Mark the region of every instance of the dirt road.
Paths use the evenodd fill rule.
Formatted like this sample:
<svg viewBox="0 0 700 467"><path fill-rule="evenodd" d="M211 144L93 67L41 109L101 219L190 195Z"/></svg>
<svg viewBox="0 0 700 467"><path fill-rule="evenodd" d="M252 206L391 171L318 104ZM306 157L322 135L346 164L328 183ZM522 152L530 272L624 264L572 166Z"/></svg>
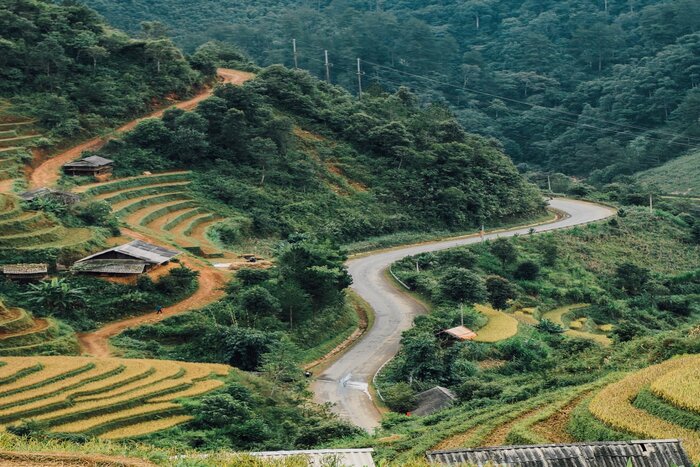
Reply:
<svg viewBox="0 0 700 467"><path fill-rule="evenodd" d="M182 263L191 269L199 272L198 280L199 284L198 288L193 295L169 307L163 309L162 313L158 315L154 312L110 323L94 332L79 335L78 339L83 353L98 357L110 357L109 339L132 327L159 322L171 316L196 309L218 300L224 296L223 287L228 279L227 274L193 258L188 257L182 259ZM123 234L133 238L157 244L154 240L146 236L122 227ZM167 248L169 245L161 245Z"/></svg>
<svg viewBox="0 0 700 467"><path fill-rule="evenodd" d="M109 140L110 136L105 137L95 137L77 146L71 148L44 161L31 172L29 179L29 189L47 186L53 186L59 179L62 165L79 158L82 152L89 150L97 150ZM149 118L158 118L169 108L176 107L185 110L191 110L202 101L211 96L213 89L208 87L189 100L183 101L166 108L156 111L146 116L131 121L115 130L116 134L131 130L140 122ZM254 77L252 73L222 68L217 71L220 82L239 85Z"/></svg>
<svg viewBox="0 0 700 467"><path fill-rule="evenodd" d="M396 288L383 272L392 264L402 258L425 252L436 251L479 242L481 238L474 236L397 248L352 259L347 263L354 282L352 288L373 307L375 314L375 323L356 345L332 364L312 383L316 402L334 404L334 411L360 427L370 430L378 426L381 416L370 395L369 384L378 370L398 352L402 332L411 327L415 316L427 311L424 306L403 291ZM549 223L533 227L538 232L566 228L603 219L613 215L615 211L608 207L581 201L559 198L550 202L551 207L569 215ZM530 226L485 235L486 239L527 234Z"/></svg>

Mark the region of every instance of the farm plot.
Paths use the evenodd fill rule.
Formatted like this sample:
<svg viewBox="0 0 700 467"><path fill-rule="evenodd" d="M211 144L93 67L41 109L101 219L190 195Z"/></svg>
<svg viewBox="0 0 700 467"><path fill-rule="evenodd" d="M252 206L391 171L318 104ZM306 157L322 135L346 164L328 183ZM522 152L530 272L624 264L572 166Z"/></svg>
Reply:
<svg viewBox="0 0 700 467"><path fill-rule="evenodd" d="M615 383L608 385L591 400L589 408L591 414L606 425L614 429L648 439L659 438L663 439L674 438L681 439L691 458L696 462L700 462L700 432L693 426L685 426L685 420L692 419L693 409L700 398L700 386L692 383L697 380L700 355L690 355L672 359L634 373ZM672 417L662 412L651 412L637 406L634 401L648 386L656 390L662 401L678 412L685 413L687 417Z"/></svg>
<svg viewBox="0 0 700 467"><path fill-rule="evenodd" d="M20 199L9 194L0 194L0 258L6 257L10 260L17 260L17 250L37 252L41 250L60 249L68 249L81 253L86 251L98 242L89 229L77 228L65 228L41 212L25 211L21 203Z"/></svg>
<svg viewBox="0 0 700 467"><path fill-rule="evenodd" d="M165 241L199 256L209 258L222 257L223 253L207 238L207 229L224 218L209 211L192 198L187 186L191 183L191 172L172 172L161 174L126 178L107 183L102 183L81 187L77 190L109 203L117 216L129 227Z"/></svg>
<svg viewBox="0 0 700 467"><path fill-rule="evenodd" d="M77 433L108 439L136 437L165 429L190 420L177 400L199 396L225 384L217 377L227 376L232 369L227 365L190 363L158 360L76 357L0 357L0 425L9 426L28 418L45 422L50 431L58 433Z"/></svg>
<svg viewBox="0 0 700 467"><path fill-rule="evenodd" d="M26 147L42 136L33 129L34 121L23 117L19 117L11 115L4 115L0 117L0 181L18 178L21 174L22 168L26 160L30 160L31 156Z"/></svg>
<svg viewBox="0 0 700 467"><path fill-rule="evenodd" d="M476 311L485 315L488 319L487 325L477 331L477 336L474 340L480 342L484 342L491 343L507 339L517 334L518 330L518 321L512 316L503 312L496 310L489 306L483 305L475 305Z"/></svg>
<svg viewBox="0 0 700 467"><path fill-rule="evenodd" d="M588 329L587 318L580 318L576 320L569 320L569 316L573 311L591 306L588 304L579 303L560 307L542 314L542 319L547 319L559 325L566 330L564 334L570 337L574 337L592 340L606 346L612 343L611 339L605 334L613 329L611 325L603 325L593 329Z"/></svg>
<svg viewBox="0 0 700 467"><path fill-rule="evenodd" d="M73 332L65 326L58 323L52 319L35 319L25 310L18 308L8 308L0 301L0 355L20 355L50 353L60 352L66 354L77 353L78 345Z"/></svg>

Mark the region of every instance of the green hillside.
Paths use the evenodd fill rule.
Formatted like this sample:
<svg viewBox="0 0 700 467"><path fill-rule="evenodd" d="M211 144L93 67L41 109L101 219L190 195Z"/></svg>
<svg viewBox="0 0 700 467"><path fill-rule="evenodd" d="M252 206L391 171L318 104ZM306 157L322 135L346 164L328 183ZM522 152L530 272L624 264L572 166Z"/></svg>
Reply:
<svg viewBox="0 0 700 467"><path fill-rule="evenodd" d="M670 161L661 166L642 172L636 176L640 181L658 186L663 193L670 194L688 196L700 196L700 152L696 152Z"/></svg>
<svg viewBox="0 0 700 467"><path fill-rule="evenodd" d="M117 25L135 31L141 21L161 21L178 44L190 50L211 39L236 44L261 65L280 63L293 67L292 39L297 39L297 64L324 79L324 49L329 51L332 81L357 92L357 58L361 58L365 85L394 91L404 84L428 100L445 99L467 130L501 140L510 156L517 161L576 176L594 175L603 181L652 167L699 145L699 79L700 4L693 0L639 0L621 1L541 0L537 1L507 0L402 0L392 1L270 0L251 2L240 0L168 0L117 2L106 0L83 0Z"/></svg>

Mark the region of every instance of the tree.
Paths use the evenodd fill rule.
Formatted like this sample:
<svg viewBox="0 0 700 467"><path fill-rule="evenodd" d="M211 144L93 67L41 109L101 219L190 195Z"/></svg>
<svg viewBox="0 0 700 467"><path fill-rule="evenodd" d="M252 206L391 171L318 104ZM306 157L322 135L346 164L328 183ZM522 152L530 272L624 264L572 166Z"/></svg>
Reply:
<svg viewBox="0 0 700 467"><path fill-rule="evenodd" d="M540 268L538 264L533 261L528 260L523 262L518 265L513 275L518 279L525 280L535 280L539 276Z"/></svg>
<svg viewBox="0 0 700 467"><path fill-rule="evenodd" d="M489 301L495 309L504 309L507 305L507 301L517 297L517 291L513 285L506 279L500 276L495 275L486 277L486 287Z"/></svg>
<svg viewBox="0 0 700 467"><path fill-rule="evenodd" d="M617 267L616 272L616 283L618 288L631 295L636 295L642 292L645 285L650 278L650 274L648 270L629 262L625 262Z"/></svg>
<svg viewBox="0 0 700 467"><path fill-rule="evenodd" d="M29 284L29 290L23 293L27 298L30 303L33 303L51 312L63 313L73 307L84 303L86 290L79 287L73 287L64 279L54 278L49 281L43 281L37 284Z"/></svg>
<svg viewBox="0 0 700 467"><path fill-rule="evenodd" d="M543 332L553 334L560 334L564 332L564 328L560 325L550 320L545 318L540 321L536 326L537 329Z"/></svg>
<svg viewBox="0 0 700 467"><path fill-rule="evenodd" d="M513 263L517 259L518 255L517 249L512 242L505 238L498 238L492 242L489 248L490 252L501 261L503 268L505 268L507 264Z"/></svg>
<svg viewBox="0 0 700 467"><path fill-rule="evenodd" d="M391 410L401 413L407 413L414 409L416 403L414 391L408 383L400 382L390 386L382 391L382 393L384 400Z"/></svg>
<svg viewBox="0 0 700 467"><path fill-rule="evenodd" d="M243 310L250 315L258 315L279 316L282 309L280 302L266 288L256 285L242 291L238 297L238 301Z"/></svg>
<svg viewBox="0 0 700 467"><path fill-rule="evenodd" d="M299 389L303 388L305 384L304 376L302 371L299 367L299 350L286 335L273 345L269 352L262 356L260 369L271 383L270 397L273 397L276 390L280 387L287 387Z"/></svg>
<svg viewBox="0 0 700 467"><path fill-rule="evenodd" d="M440 279L440 295L449 300L462 303L469 304L479 303L485 301L488 296L484 280L477 274L472 271L466 269L454 267L449 267Z"/></svg>
<svg viewBox="0 0 700 467"><path fill-rule="evenodd" d="M161 72L162 64L167 62L179 60L184 61L183 55L169 39L159 39L147 43L145 47L145 55L156 63L156 70L159 75Z"/></svg>

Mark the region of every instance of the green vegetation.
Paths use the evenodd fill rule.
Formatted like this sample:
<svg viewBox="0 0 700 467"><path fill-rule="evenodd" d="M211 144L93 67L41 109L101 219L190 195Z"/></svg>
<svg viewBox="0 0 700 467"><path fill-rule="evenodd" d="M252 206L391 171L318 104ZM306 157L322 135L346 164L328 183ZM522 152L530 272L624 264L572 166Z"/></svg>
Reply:
<svg viewBox="0 0 700 467"><path fill-rule="evenodd" d="M99 153L116 161L116 175L127 176L149 171L192 169L192 188L207 209L228 214L230 220L213 230L221 242L232 247L250 238L275 240L300 232L344 242L403 231L466 230L487 221L492 223L540 214L543 208L535 188L525 183L494 142L465 133L447 110L440 106L422 107L414 95L403 89L394 94L378 94L359 101L341 89L316 80L304 72L273 66L258 72L257 77L241 86L223 86L216 89L213 97L202 102L195 111L167 110L162 119L145 120L120 140L111 141Z"/></svg>
<svg viewBox="0 0 700 467"><path fill-rule="evenodd" d="M0 281L0 295L7 297L7 302L30 309L38 316L59 319L81 332L94 329L102 324L122 318L141 314L153 310L156 305L166 306L179 301L192 294L197 288L197 273L185 267L175 267L155 282L145 275L140 277L136 285L131 285L109 282L93 277L77 275L67 275L38 283L17 283L9 281Z"/></svg>
<svg viewBox="0 0 700 467"><path fill-rule="evenodd" d="M297 39L299 66L324 78L323 51L329 49L333 82L357 90L356 57L362 58L366 90L396 90L402 83L429 100L443 99L453 107L461 123L467 130L499 139L515 162L576 175L594 174L601 181L656 166L699 145L698 105L700 76L697 71L700 9L695 1L636 0L632 2L522 1L447 0L375 2L356 0L339 1L269 0L249 4L238 0L138 0L125 4L103 0L85 1L118 26L135 32L140 21L163 21L177 43L189 50L211 39L233 42L262 65L277 63L293 66L291 40Z"/></svg>
<svg viewBox="0 0 700 467"><path fill-rule="evenodd" d="M640 173L636 176L642 183L654 185L664 193L692 197L700 197L700 151L695 153L684 156L670 161L661 166Z"/></svg>
<svg viewBox="0 0 700 467"><path fill-rule="evenodd" d="M65 139L88 135L144 113L167 98L186 97L213 75L213 67L193 57L193 66L167 38L147 34L141 39L132 39L123 33L107 26L94 11L78 3L61 4L40 0L27 0L20 2L5 2L3 6L3 20L0 25L0 96L10 98L14 106L12 112L33 117L38 125L46 129L47 140L29 143L45 146ZM8 127L0 129L6 132L16 130ZM16 138L35 138L31 135Z"/></svg>

